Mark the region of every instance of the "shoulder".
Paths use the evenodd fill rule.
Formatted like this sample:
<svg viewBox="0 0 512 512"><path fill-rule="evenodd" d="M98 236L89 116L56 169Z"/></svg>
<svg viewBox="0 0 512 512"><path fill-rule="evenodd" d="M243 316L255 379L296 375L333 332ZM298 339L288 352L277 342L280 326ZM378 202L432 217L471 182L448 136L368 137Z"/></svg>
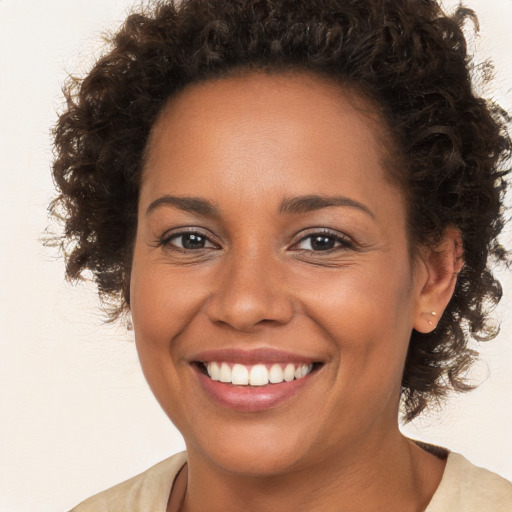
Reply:
<svg viewBox="0 0 512 512"><path fill-rule="evenodd" d="M425 512L512 512L512 483L507 480L488 470L475 466L461 455L454 453L450 453L442 480L438 488Z"/></svg>
<svg viewBox="0 0 512 512"><path fill-rule="evenodd" d="M157 464L146 471L136 476L87 499L69 512L165 512L170 492L174 479L186 461L186 452L181 452Z"/></svg>

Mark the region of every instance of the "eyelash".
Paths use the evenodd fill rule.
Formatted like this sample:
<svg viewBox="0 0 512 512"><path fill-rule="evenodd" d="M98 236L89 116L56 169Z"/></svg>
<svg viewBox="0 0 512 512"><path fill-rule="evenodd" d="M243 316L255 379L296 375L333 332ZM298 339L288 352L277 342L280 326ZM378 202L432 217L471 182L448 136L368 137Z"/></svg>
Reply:
<svg viewBox="0 0 512 512"><path fill-rule="evenodd" d="M335 241L333 242L338 245L325 250L301 249L291 249L298 251L305 251L317 253L330 253L339 250L355 249L353 241L348 237L325 228L315 229L310 231L293 245L292 248L309 239L311 246L314 238L329 238Z"/></svg>
<svg viewBox="0 0 512 512"><path fill-rule="evenodd" d="M192 252L196 252L200 250L209 249L217 247L215 243L211 241L210 237L202 232L196 229L192 229L188 230L183 230L176 232L164 235L159 241L158 245L164 247L168 247L180 252L188 253ZM173 244L172 245L172 241L177 239L182 238L182 246L183 244L183 236L190 235L199 237L205 241L205 243L209 243L213 247L202 247L195 249L191 249L183 247L179 247Z"/></svg>
<svg viewBox="0 0 512 512"><path fill-rule="evenodd" d="M341 250L355 250L355 244L349 237L344 236L325 228L316 228L311 230L291 246L290 250L300 252L298 251L318 254L325 253L330 253ZM218 248L218 245L212 241L208 235L196 229L183 230L169 234L165 234L158 242L158 246L170 248L172 250L190 254L191 253ZM210 244L210 247L199 247L194 249L176 246L171 241L182 238L182 246L183 244L183 237L187 235L195 236L203 240L205 244ZM314 250L312 245L314 237L318 238L331 239L335 245L324 250ZM296 248L301 244L308 240L311 248Z"/></svg>

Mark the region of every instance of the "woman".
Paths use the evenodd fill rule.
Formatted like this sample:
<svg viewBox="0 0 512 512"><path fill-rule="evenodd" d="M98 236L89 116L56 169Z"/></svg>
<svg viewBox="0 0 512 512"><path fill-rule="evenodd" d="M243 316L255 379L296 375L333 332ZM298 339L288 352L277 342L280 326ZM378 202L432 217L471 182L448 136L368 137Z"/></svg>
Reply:
<svg viewBox="0 0 512 512"><path fill-rule="evenodd" d="M61 194L53 205L60 216L64 210L68 277L75 279L92 270L102 296L116 305L112 317L130 311L143 372L157 400L183 435L188 450L76 507L75 511L351 510L442 511L509 510L512 505L512 484L444 449L415 443L398 432L400 396L406 421L441 399L450 389L467 390L464 374L476 355L468 346L469 338L490 338L495 334L486 322L486 307L499 301L501 290L489 267L507 256L497 240L503 224L504 160L511 153L503 112L473 95L461 26L470 13L461 8L453 18L446 17L436 3L423 1L319 0L315 2L188 0L180 4L162 3L146 14L132 15L112 42L112 48L83 81L68 91L68 107L57 125L54 177Z"/></svg>

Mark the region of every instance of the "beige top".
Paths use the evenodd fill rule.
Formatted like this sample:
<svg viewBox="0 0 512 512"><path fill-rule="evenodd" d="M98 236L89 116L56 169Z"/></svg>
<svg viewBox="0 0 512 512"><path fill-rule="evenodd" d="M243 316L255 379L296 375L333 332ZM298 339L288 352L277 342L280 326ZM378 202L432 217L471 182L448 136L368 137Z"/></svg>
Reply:
<svg viewBox="0 0 512 512"><path fill-rule="evenodd" d="M489 471L475 466L462 456L450 452L441 482L425 512L512 512L512 483ZM88 499L69 512L165 512L174 479L186 461L186 453L182 452L162 461L145 472Z"/></svg>

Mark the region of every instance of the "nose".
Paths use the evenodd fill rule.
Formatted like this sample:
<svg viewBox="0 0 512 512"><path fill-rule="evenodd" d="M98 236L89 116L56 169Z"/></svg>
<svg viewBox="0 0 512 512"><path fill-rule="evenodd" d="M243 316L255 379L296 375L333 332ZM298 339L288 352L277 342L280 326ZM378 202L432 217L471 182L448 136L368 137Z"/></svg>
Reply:
<svg viewBox="0 0 512 512"><path fill-rule="evenodd" d="M210 320L214 323L228 325L237 331L250 332L264 324L283 325L290 321L294 314L291 294L287 290L286 281L281 263L268 257L247 254L242 257L233 255L230 259L216 275L216 280L214 291L210 297L207 306L207 313Z"/></svg>

